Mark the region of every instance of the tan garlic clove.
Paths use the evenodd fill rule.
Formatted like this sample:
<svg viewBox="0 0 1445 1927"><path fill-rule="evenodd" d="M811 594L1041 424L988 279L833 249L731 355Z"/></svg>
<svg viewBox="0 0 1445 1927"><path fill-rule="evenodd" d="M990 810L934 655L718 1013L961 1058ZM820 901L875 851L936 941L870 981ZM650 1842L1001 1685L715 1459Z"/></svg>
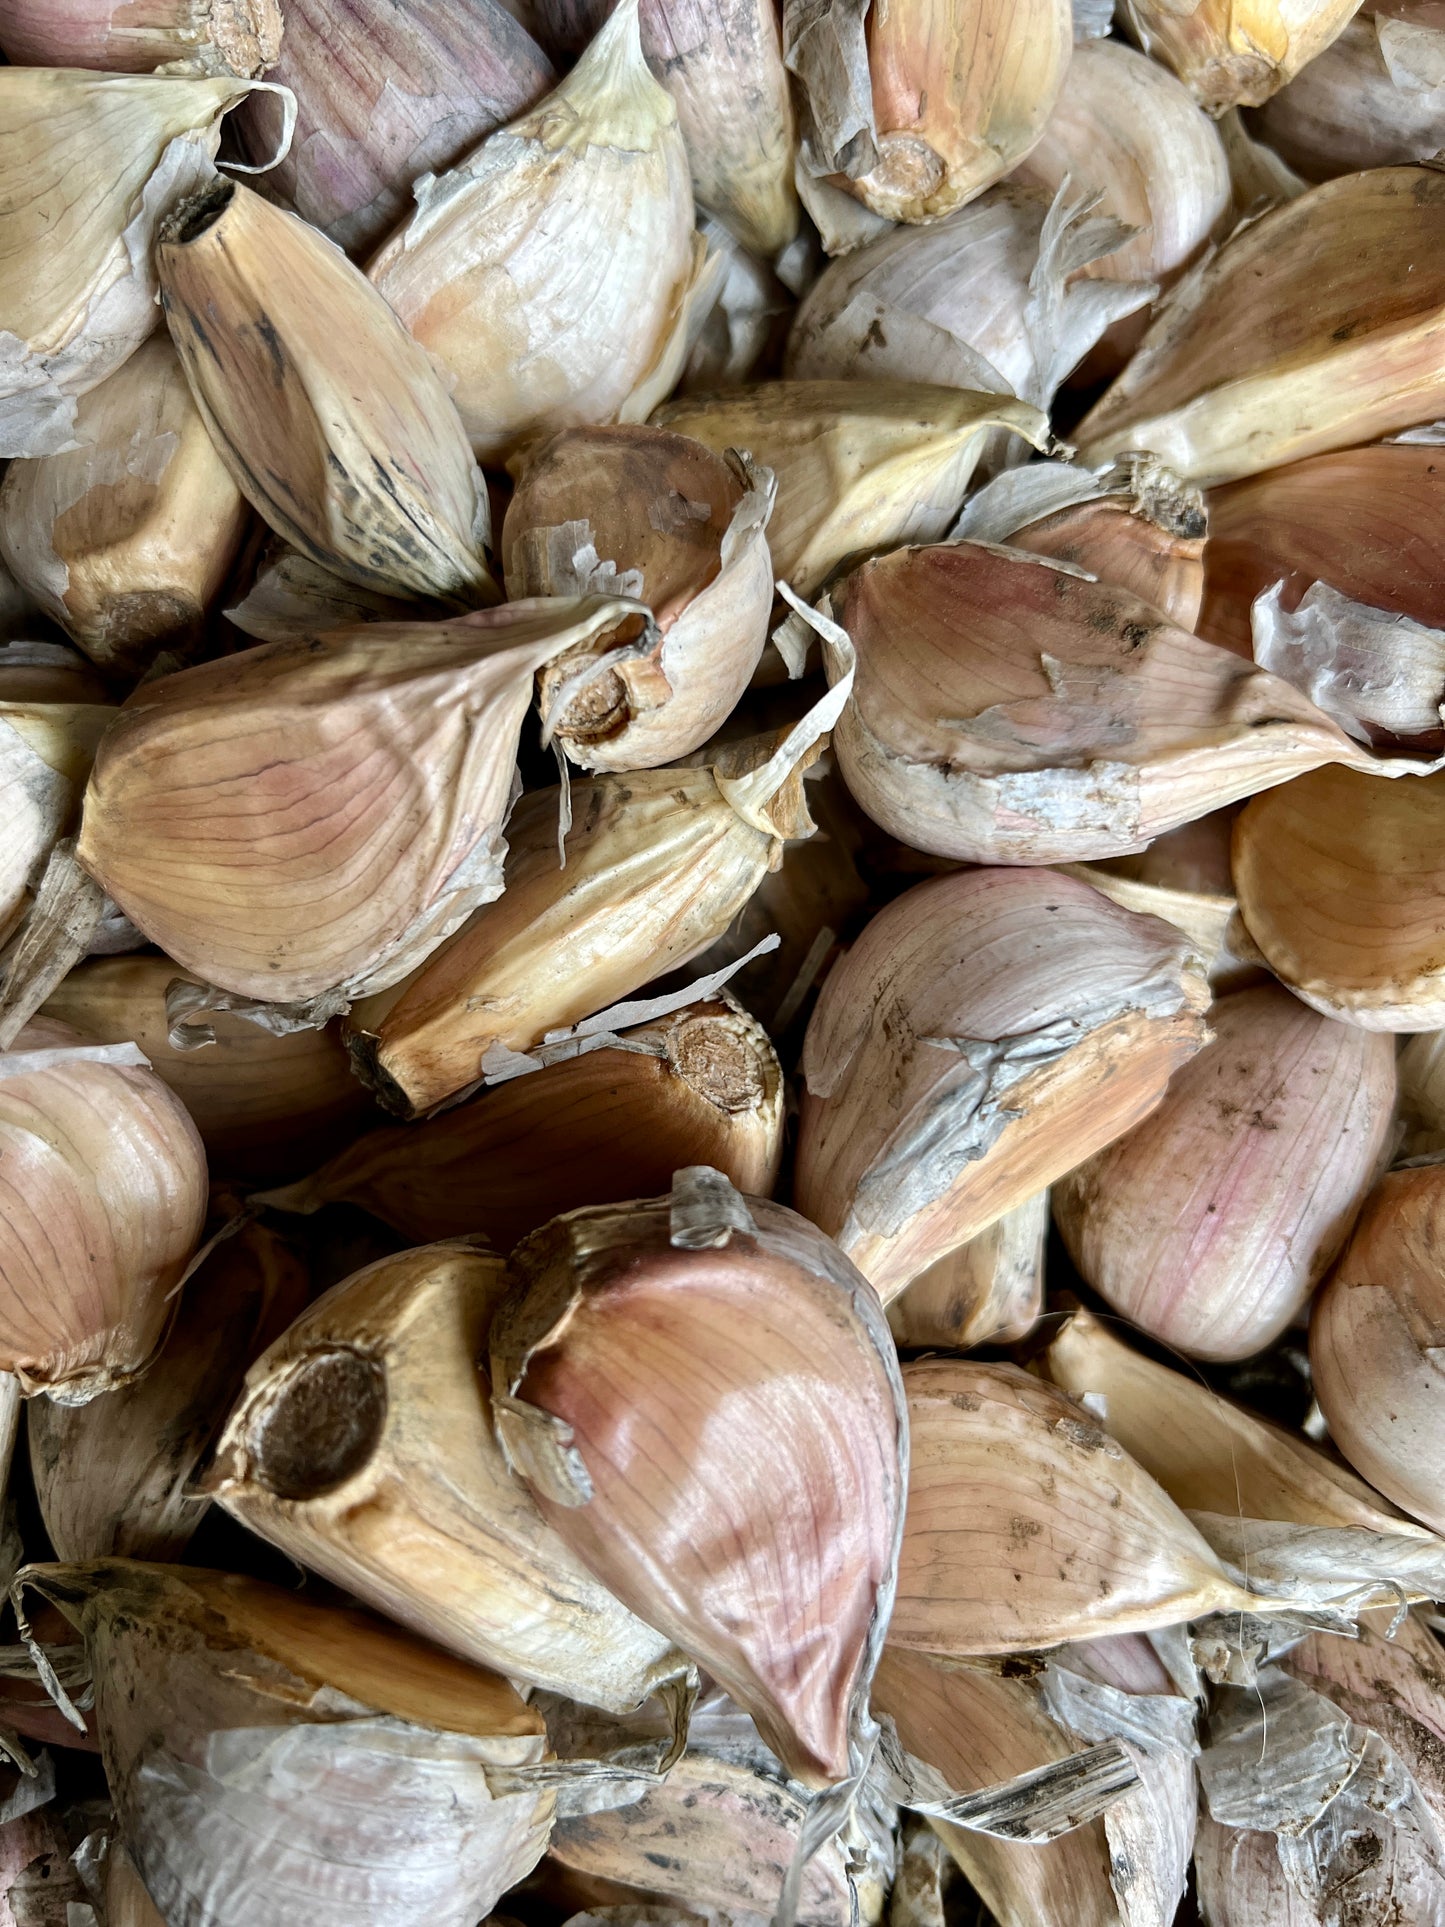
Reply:
<svg viewBox="0 0 1445 1927"><path fill-rule="evenodd" d="M909 223L933 221L981 193L1018 163L1039 141L1068 69L1073 39L1072 12L1064 0L1034 0L996 12L983 0L948 6L941 0L900 0L865 15L836 0L812 8L795 1L784 10L787 63L802 87L805 169L844 187L876 215Z"/></svg>
<svg viewBox="0 0 1445 1927"><path fill-rule="evenodd" d="M1345 768L1324 768L1252 800L1237 820L1234 836L1234 869L1242 922L1270 968L1301 1000L1327 1015L1370 1030L1425 1031L1445 1025L1445 963L1439 951L1439 927L1445 912L1445 861L1441 855L1445 818L1445 774L1383 783Z"/></svg>
<svg viewBox="0 0 1445 1927"><path fill-rule="evenodd" d="M1186 938L1167 924L1118 908L1088 886L1049 871L993 869L944 876L914 887L877 915L826 981L809 1026L802 1059L805 1086L795 1179L797 1206L830 1233L888 1301L915 1278L1155 1109L1173 1072L1204 1042L1208 991Z"/></svg>
<svg viewBox="0 0 1445 1927"><path fill-rule="evenodd" d="M9 133L0 167L0 202L9 208L0 260L0 337L6 344L0 367L0 456L44 456L74 447L77 399L119 369L159 324L152 242L165 215L212 175L222 116L256 85L239 79L101 74L71 68L0 68L0 112Z"/></svg>
<svg viewBox="0 0 1445 1927"><path fill-rule="evenodd" d="M453 377L455 401L479 459L497 461L540 432L589 423L643 420L675 383L687 354L689 330L717 277L693 228L694 207L676 108L647 71L638 37L637 0L623 0L571 73L532 110L492 136L449 172L417 182L417 209L370 262L369 277L408 329Z"/></svg>
<svg viewBox="0 0 1445 1927"><path fill-rule="evenodd" d="M1083 1279L1138 1328L1186 1356L1218 1360L1246 1358L1273 1342L1296 1320L1339 1251L1390 1144L1394 1123L1395 1069L1393 1040L1319 1015L1278 986L1260 986L1223 998L1209 1012L1213 1039L1175 1078L1149 1120L1072 1170L1054 1189L1054 1215Z"/></svg>
<svg viewBox="0 0 1445 1927"><path fill-rule="evenodd" d="M143 345L117 372L80 399L75 418L76 447L68 452L10 464L0 488L0 553L43 610L97 663L116 674L137 676L160 651L185 652L198 643L250 526L249 509L210 440L169 340L158 335Z"/></svg>
<svg viewBox="0 0 1445 1927"><path fill-rule="evenodd" d="M1040 412L1006 396L953 390L920 382L774 381L670 403L656 411L653 419L720 452L743 448L776 476L777 498L767 533L775 574L801 595L813 594L843 561L909 540L939 537L951 524L991 432L1001 430L1041 447L1048 433Z"/></svg>
<svg viewBox="0 0 1445 1927"><path fill-rule="evenodd" d="M91 700L0 700L0 817L7 833L0 854L0 937L12 934L39 884L58 841L71 829L100 738L118 713L114 706Z"/></svg>
<svg viewBox="0 0 1445 1927"><path fill-rule="evenodd" d="M847 1778L867 1721L867 1693L891 1607L909 1449L895 1347L869 1284L814 1227L786 1208L739 1195L721 1174L696 1166L675 1176L671 1197L565 1215L524 1242L508 1260L512 1292L491 1328L490 1347L499 1439L559 1534L619 1597L673 1638L746 1710L793 1777L814 1788Z"/></svg>
<svg viewBox="0 0 1445 1927"><path fill-rule="evenodd" d="M963 1350L985 1343L1012 1343L1028 1335L1043 1309L1045 1247L1049 1223L1048 1192L1042 1192L1019 1205L918 1277L888 1305L889 1324L899 1348L935 1348Z"/></svg>
<svg viewBox="0 0 1445 1927"><path fill-rule="evenodd" d="M282 40L282 0L147 0L140 6L121 0L9 0L0 23L0 50L13 65L149 73L164 67L168 73L253 77L274 66ZM289 30L295 0L285 12Z"/></svg>
<svg viewBox="0 0 1445 1927"><path fill-rule="evenodd" d="M1267 99L1331 44L1355 12L1360 0L1305 0L1299 5L1286 0L1197 0L1184 8L1167 0L1123 0L1122 24L1145 51L1175 73L1205 109L1216 115L1233 106L1254 106Z"/></svg>
<svg viewBox="0 0 1445 1927"><path fill-rule="evenodd" d="M1445 265L1445 176L1423 166L1371 169L1315 188L1246 226L1170 293L1128 367L1075 431L1081 460L1092 466L1131 451L1149 452L1186 479L1208 487L1392 433L1445 412Z"/></svg>
<svg viewBox="0 0 1445 1927"><path fill-rule="evenodd" d="M123 1846L118 1840L112 1840L105 1858L105 1887L106 1927L166 1927Z"/></svg>
<svg viewBox="0 0 1445 1927"><path fill-rule="evenodd" d="M1339 1262L1315 1304L1309 1333L1315 1392L1332 1437L1349 1462L1389 1499L1438 1532L1445 1528L1445 1510L1434 1465L1445 1430L1445 1378L1439 1369L1445 1310L1436 1251L1445 1204L1445 1168L1433 1163L1386 1174L1371 1194Z"/></svg>
<svg viewBox="0 0 1445 1927"><path fill-rule="evenodd" d="M442 375L359 271L309 225L218 175L162 224L156 259L167 323L201 417L236 485L273 529L321 566L362 587L476 605L498 599L483 551L489 538L488 498Z"/></svg>
<svg viewBox="0 0 1445 1927"><path fill-rule="evenodd" d="M210 1923L249 1911L276 1927L315 1927L320 1920L400 1919L416 1907L440 1927L469 1927L541 1857L553 1819L554 1795L526 1777L548 1757L543 1722L503 1678L473 1668L359 1612L326 1607L257 1581L204 1570L124 1561L26 1567L23 1584L56 1603L84 1636L94 1678L96 1719L123 1843L163 1918Z"/></svg>
<svg viewBox="0 0 1445 1927"><path fill-rule="evenodd" d="M543 1517L508 1468L493 1434L491 1391L477 1362L506 1285L502 1259L464 1241L432 1245L371 1264L325 1293L254 1365L219 1442L208 1484L228 1511L290 1556L455 1654L617 1713L629 1708L686 1665L667 1638L645 1625L595 1580Z"/></svg>
<svg viewBox="0 0 1445 1927"><path fill-rule="evenodd" d="M531 106L555 81L551 65L515 13L495 0L412 0L402 9L379 0L352 0L340 9L321 0L285 0L285 34L270 79L290 89L296 100L296 130L289 152L267 176L264 188L354 257L366 254L411 212L413 186L420 178L451 166L487 135ZM279 106L263 95L250 101L236 123L250 158L261 161L278 150Z"/></svg>
<svg viewBox="0 0 1445 1927"><path fill-rule="evenodd" d="M540 676L539 699L545 729L582 768L629 770L656 767L697 750L730 715L747 687L767 642L774 581L766 532L774 492L771 474L732 451L725 457L683 435L640 425L563 430L526 455L506 517L503 556L508 593L514 598L612 589L639 597L652 609L658 628L651 653L617 661L610 671L576 690L577 673L590 663L584 650L555 661ZM599 641L589 659L605 652Z"/></svg>
<svg viewBox="0 0 1445 1927"><path fill-rule="evenodd" d="M667 1188L676 1169L704 1163L722 1170L741 1191L768 1196L776 1181L782 1150L785 1101L782 1071L764 1029L738 1007L705 1002L621 1033L618 1043L511 1079L465 1106L445 1110L426 1122L367 1133L312 1176L266 1199L283 1209L309 1211L331 1202L356 1203L418 1242L479 1233L505 1251L562 1209L614 1203Z"/></svg>
<svg viewBox="0 0 1445 1927"><path fill-rule="evenodd" d="M1253 127L1287 164L1312 182L1361 169L1427 160L1445 144L1445 16L1437 0L1391 0L1390 4L1364 8L1347 22L1342 32L1252 118Z"/></svg>
<svg viewBox="0 0 1445 1927"><path fill-rule="evenodd" d="M67 1026L43 1017L25 1025L14 1048L0 1056L0 1133L8 1176L0 1207L0 1274L6 1283L8 1308L0 1328L0 1368L16 1374L24 1391L78 1404L131 1380L149 1364L171 1315L173 1294L202 1231L206 1205L206 1165L198 1134L180 1103L150 1070L135 1046L92 1046Z"/></svg>
<svg viewBox="0 0 1445 1927"><path fill-rule="evenodd" d="M530 706L534 672L556 654L639 620L639 604L601 597L526 603L428 625L383 623L257 648L147 682L134 693L107 736L88 788L78 852L81 862L139 927L185 970L242 997L285 1003L337 993L317 1016L333 1016L351 994L399 980L476 907L501 891L502 824L509 808L518 734Z"/></svg>
<svg viewBox="0 0 1445 1927"><path fill-rule="evenodd" d="M191 1484L218 1435L250 1361L277 1338L304 1308L310 1286L306 1269L274 1232L252 1222L219 1243L188 1282L163 1345L143 1377L79 1408L34 1399L27 1411L31 1469L47 1533L58 1557L74 1562L110 1556L171 1560L181 1555L212 1502Z"/></svg>

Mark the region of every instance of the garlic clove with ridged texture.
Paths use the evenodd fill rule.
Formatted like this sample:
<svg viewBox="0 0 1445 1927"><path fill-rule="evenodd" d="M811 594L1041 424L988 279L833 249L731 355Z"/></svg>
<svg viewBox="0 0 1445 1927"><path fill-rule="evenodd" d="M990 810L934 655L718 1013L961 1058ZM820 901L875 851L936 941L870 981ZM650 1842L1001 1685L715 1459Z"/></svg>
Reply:
<svg viewBox="0 0 1445 1927"><path fill-rule="evenodd" d="M281 0L146 0L141 7L125 0L8 0L0 25L0 50L12 64L151 74L164 66L167 72L252 77L274 66L280 48L283 22ZM286 8L286 25L290 25L295 0Z"/></svg>
<svg viewBox="0 0 1445 1927"><path fill-rule="evenodd" d="M1008 1344L1028 1336L1043 1308L1045 1248L1049 1223L1048 1193L1042 1192L1009 1211L987 1229L925 1271L888 1305L889 1325L900 1348L937 1347L962 1351L984 1343Z"/></svg>

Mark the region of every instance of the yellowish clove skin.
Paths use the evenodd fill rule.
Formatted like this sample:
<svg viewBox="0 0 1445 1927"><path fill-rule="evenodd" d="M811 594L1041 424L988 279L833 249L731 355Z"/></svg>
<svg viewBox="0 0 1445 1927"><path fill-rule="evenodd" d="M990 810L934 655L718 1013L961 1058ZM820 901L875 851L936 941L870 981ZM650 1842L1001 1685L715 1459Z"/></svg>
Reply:
<svg viewBox="0 0 1445 1927"><path fill-rule="evenodd" d="M1043 1308L1044 1251L1049 1221L1048 1192L1042 1192L1017 1207L918 1277L888 1305L889 1325L900 1348L938 1348L964 1350L983 1343L1015 1343L1030 1332Z"/></svg>
<svg viewBox="0 0 1445 1927"><path fill-rule="evenodd" d="M1232 106L1256 106L1274 94L1339 36L1358 9L1359 0L1228 0L1196 0L1181 7L1166 0L1123 0L1122 23L1147 53L1175 72L1209 113L1218 115Z"/></svg>
<svg viewBox="0 0 1445 1927"><path fill-rule="evenodd" d="M281 44L283 20L280 0L139 0L9 0L0 23L0 50L13 65L151 73L164 66L171 72L248 77L261 74L275 63Z"/></svg>

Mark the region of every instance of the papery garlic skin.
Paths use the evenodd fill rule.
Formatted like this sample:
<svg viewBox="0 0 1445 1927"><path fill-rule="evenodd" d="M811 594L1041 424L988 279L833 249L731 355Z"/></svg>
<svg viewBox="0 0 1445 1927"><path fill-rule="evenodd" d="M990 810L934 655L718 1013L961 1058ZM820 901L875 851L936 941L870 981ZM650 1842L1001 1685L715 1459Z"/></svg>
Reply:
<svg viewBox="0 0 1445 1927"><path fill-rule="evenodd" d="M1216 1002L1209 1015L1214 1040L1178 1073L1148 1121L1078 1167L1054 1187L1055 1217L1084 1279L1138 1328L1187 1356L1214 1360L1245 1359L1277 1339L1299 1314L1340 1249L1388 1147L1393 1125L1395 1072L1393 1040L1321 1017L1277 986L1246 990Z"/></svg>
<svg viewBox="0 0 1445 1927"><path fill-rule="evenodd" d="M251 520L247 504L216 452L167 337L150 339L113 375L80 399L75 418L76 449L36 460L11 462L0 485L0 554L43 611L101 666L120 674L141 674L159 651L184 652L195 645L223 587Z"/></svg>
<svg viewBox="0 0 1445 1927"><path fill-rule="evenodd" d="M1048 1192L1042 1192L1017 1207L922 1274L888 1305L889 1324L899 1347L939 1347L964 1350L978 1344L1016 1342L1030 1332L1043 1308L1044 1255L1049 1223Z"/></svg>
<svg viewBox="0 0 1445 1927"><path fill-rule="evenodd" d="M71 825L100 739L118 712L103 702L0 701L0 817L7 833L0 849L0 936L7 937L16 929L42 879L53 850Z"/></svg>
<svg viewBox="0 0 1445 1927"><path fill-rule="evenodd" d="M1275 1835L1268 1832L1225 1825L1211 1819L1206 1806L1200 1809L1193 1864L1200 1904L1211 1927L1256 1927L1267 1921L1270 1927L1328 1927L1319 1911L1294 1889L1280 1864Z"/></svg>
<svg viewBox="0 0 1445 1927"><path fill-rule="evenodd" d="M1388 1173L1367 1200L1352 1238L1316 1303L1310 1329L1310 1355L1316 1394L1335 1442L1353 1466L1391 1500L1438 1532L1445 1528L1445 1508L1436 1471L1445 1430L1445 1379L1440 1363L1445 1304L1436 1251L1445 1204L1445 1170L1432 1164Z"/></svg>
<svg viewBox="0 0 1445 1927"><path fill-rule="evenodd" d="M695 241L687 158L672 102L647 71L638 37L636 0L623 1L571 74L533 110L491 137L453 170L417 182L417 209L370 263L369 277L412 334L454 378L454 398L478 458L495 462L541 431L586 423L643 419L674 384L686 355L689 304L706 272L703 243Z"/></svg>
<svg viewBox="0 0 1445 1927"><path fill-rule="evenodd" d="M105 1898L107 1927L166 1927L144 1887L131 1859L118 1839L112 1838L105 1858Z"/></svg>
<svg viewBox="0 0 1445 1927"><path fill-rule="evenodd" d="M282 38L282 0L126 0L8 0L0 21L0 50L13 65L150 73L163 66L170 72L251 77L275 65ZM289 28L295 0L285 11Z"/></svg>
<svg viewBox="0 0 1445 1927"><path fill-rule="evenodd" d="M797 1206L833 1236L888 1302L914 1278L1152 1111L1175 1069L1202 1045L1208 993L1185 937L1161 922L1120 909L1086 886L1050 871L992 869L942 877L913 888L877 915L824 984L803 1048L804 1093L795 1182Z"/></svg>
<svg viewBox="0 0 1445 1927"><path fill-rule="evenodd" d="M1232 106L1256 106L1286 84L1342 32L1359 6L1359 0L1195 0L1182 6L1163 0L1123 0L1122 21L1146 52L1175 72L1209 113L1219 114Z"/></svg>
<svg viewBox="0 0 1445 1927"><path fill-rule="evenodd" d="M1320 181L1354 170L1429 159L1445 142L1445 16L1436 0L1390 0L1390 4L1363 7L1325 50L1251 118L1257 133L1307 180Z"/></svg>

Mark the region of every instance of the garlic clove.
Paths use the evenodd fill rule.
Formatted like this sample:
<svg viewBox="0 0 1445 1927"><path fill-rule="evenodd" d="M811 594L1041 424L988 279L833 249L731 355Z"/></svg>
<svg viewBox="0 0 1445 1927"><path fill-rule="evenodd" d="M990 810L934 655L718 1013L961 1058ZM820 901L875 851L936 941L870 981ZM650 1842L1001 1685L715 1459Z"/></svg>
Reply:
<svg viewBox="0 0 1445 1927"><path fill-rule="evenodd" d="M417 1632L469 1660L620 1713L686 1665L664 1636L644 1625L587 1572L513 1477L493 1435L490 1384L475 1364L506 1286L502 1262L473 1242L431 1245L371 1264L331 1289L256 1361L217 1445L209 1486L228 1511L281 1550Z"/></svg>
<svg viewBox="0 0 1445 1927"><path fill-rule="evenodd" d="M546 731L583 768L631 770L668 763L700 747L729 716L747 687L767 640L774 585L766 531L773 495L772 474L733 452L725 458L682 435L641 425L564 430L528 454L507 512L503 553L508 592L514 597L612 591L637 596L651 607L659 628L652 653L622 661L568 698L567 692L589 657L581 651L550 664L540 678L539 701Z"/></svg>
<svg viewBox="0 0 1445 1927"><path fill-rule="evenodd" d="M1045 1247L1049 1222L1048 1192L1042 1192L1012 1209L987 1229L931 1267L888 1305L889 1326L900 1348L940 1348L964 1351L982 1343L1014 1343L1028 1335L1043 1309Z"/></svg>
<svg viewBox="0 0 1445 1927"><path fill-rule="evenodd" d="M1249 1357L1277 1339L1299 1315L1339 1251L1391 1142L1396 1070L1392 1040L1321 1016L1275 985L1240 991L1215 1003L1209 1015L1214 1040L1178 1072L1150 1119L1071 1171L1053 1191L1056 1220L1082 1277L1133 1324L1185 1356L1222 1360Z"/></svg>
<svg viewBox="0 0 1445 1927"><path fill-rule="evenodd" d="M1037 410L998 394L962 392L919 382L775 381L672 402L654 412L653 420L716 450L745 449L777 477L777 497L767 534L775 573L801 595L812 595L843 561L909 540L939 537L953 520L990 431L1003 430L1042 447L1047 426Z"/></svg>
<svg viewBox="0 0 1445 1927"><path fill-rule="evenodd" d="M452 170L416 183L417 209L370 262L369 277L412 334L455 378L455 401L479 459L497 461L540 432L594 422L644 419L680 374L701 295L714 290L716 275L695 232L687 158L673 103L648 72L639 42L637 0L623 0L571 73L532 110L491 136Z"/></svg>
<svg viewBox="0 0 1445 1927"><path fill-rule="evenodd" d="M71 828L100 737L118 713L111 705L90 701L19 700L0 700L0 816L7 833L0 854L0 936L12 936L39 886L55 847Z"/></svg>
<svg viewBox="0 0 1445 1927"><path fill-rule="evenodd" d="M1081 460L1092 466L1128 451L1149 451L1187 480L1210 486L1379 437L1445 412L1445 332L1441 323L1445 276L1439 237L1445 234L1445 177L1422 166L1373 169L1318 186L1245 227L1172 291L1128 367L1076 430Z"/></svg>
<svg viewBox="0 0 1445 1927"><path fill-rule="evenodd" d="M964 871L916 886L877 915L826 982L809 1026L801 1063L806 1081L794 1184L798 1207L831 1234L888 1301L914 1279L1155 1109L1173 1072L1204 1042L1207 988L1185 937L1162 922L1121 909L1087 886L1050 871L999 870Z"/></svg>
<svg viewBox="0 0 1445 1927"><path fill-rule="evenodd" d="M907 1459L907 1429L894 1346L869 1285L819 1232L784 1207L742 1198L720 1174L699 1166L677 1174L670 1198L567 1214L523 1243L508 1262L513 1289L489 1337L499 1436L550 1523L617 1595L674 1639L746 1710L793 1777L814 1788L846 1779L867 1719L867 1692L891 1606Z"/></svg>
<svg viewBox="0 0 1445 1927"><path fill-rule="evenodd" d="M308 225L233 182L215 177L162 225L156 260L168 325L202 420L237 486L272 528L321 566L362 587L474 604L498 599L483 552L490 533L487 496L442 376L360 272Z"/></svg>
<svg viewBox="0 0 1445 1927"><path fill-rule="evenodd" d="M9 704L105 704L109 695L107 684L84 657L64 644L13 639L0 643L0 701ZM0 606L4 603L4 581L0 578ZM0 626L4 609L0 608Z"/></svg>
<svg viewBox="0 0 1445 1927"><path fill-rule="evenodd" d="M721 278L715 300L702 319L690 347L677 389L684 394L705 394L746 383L759 373L761 364L772 362L795 305L793 296L772 271L740 245L720 222L701 213L698 228L721 263Z"/></svg>
<svg viewBox="0 0 1445 1927"><path fill-rule="evenodd" d="M1174 925L1185 933L1205 967L1211 989L1217 997L1261 980L1264 972L1242 932L1228 866L1231 830L1237 811L1225 809L1156 839L1144 852L1091 865L1061 865L1061 873L1087 883L1121 907ZM1222 874L1213 869L1211 860L1217 850L1223 853ZM1176 864L1166 854L1176 844L1182 852ZM1205 862L1197 864L1190 852L1199 850Z"/></svg>
<svg viewBox="0 0 1445 1927"><path fill-rule="evenodd" d="M164 67L168 73L248 77L259 75L276 64L283 25L280 0L149 0L142 9L109 0L9 0L0 23L0 50L13 65L150 73ZM285 14L290 29L295 0Z"/></svg>
<svg viewBox="0 0 1445 1927"><path fill-rule="evenodd" d="M149 1896L129 1856L119 1841L112 1839L105 1860L105 1927L167 1927Z"/></svg>
<svg viewBox="0 0 1445 1927"><path fill-rule="evenodd" d="M1348 24L1359 0L1306 0L1300 5L1284 0L1206 0L1182 9L1166 0L1123 0L1121 23L1146 52L1177 74L1204 108L1213 115L1237 105L1254 106L1267 99L1323 52Z"/></svg>
<svg viewBox="0 0 1445 1927"><path fill-rule="evenodd" d="M1327 1927L1324 1917L1299 1895L1282 1868L1275 1836L1269 1832L1224 1825L1213 1820L1204 1806L1200 1806L1193 1864L1201 1911L1213 1927Z"/></svg>
<svg viewBox="0 0 1445 1927"><path fill-rule="evenodd" d="M115 373L80 399L74 420L78 446L68 452L10 464L0 488L0 553L43 610L97 663L113 673L137 677L160 652L188 652L195 647L227 580L251 521L247 504L215 451L169 340L156 335Z"/></svg>

